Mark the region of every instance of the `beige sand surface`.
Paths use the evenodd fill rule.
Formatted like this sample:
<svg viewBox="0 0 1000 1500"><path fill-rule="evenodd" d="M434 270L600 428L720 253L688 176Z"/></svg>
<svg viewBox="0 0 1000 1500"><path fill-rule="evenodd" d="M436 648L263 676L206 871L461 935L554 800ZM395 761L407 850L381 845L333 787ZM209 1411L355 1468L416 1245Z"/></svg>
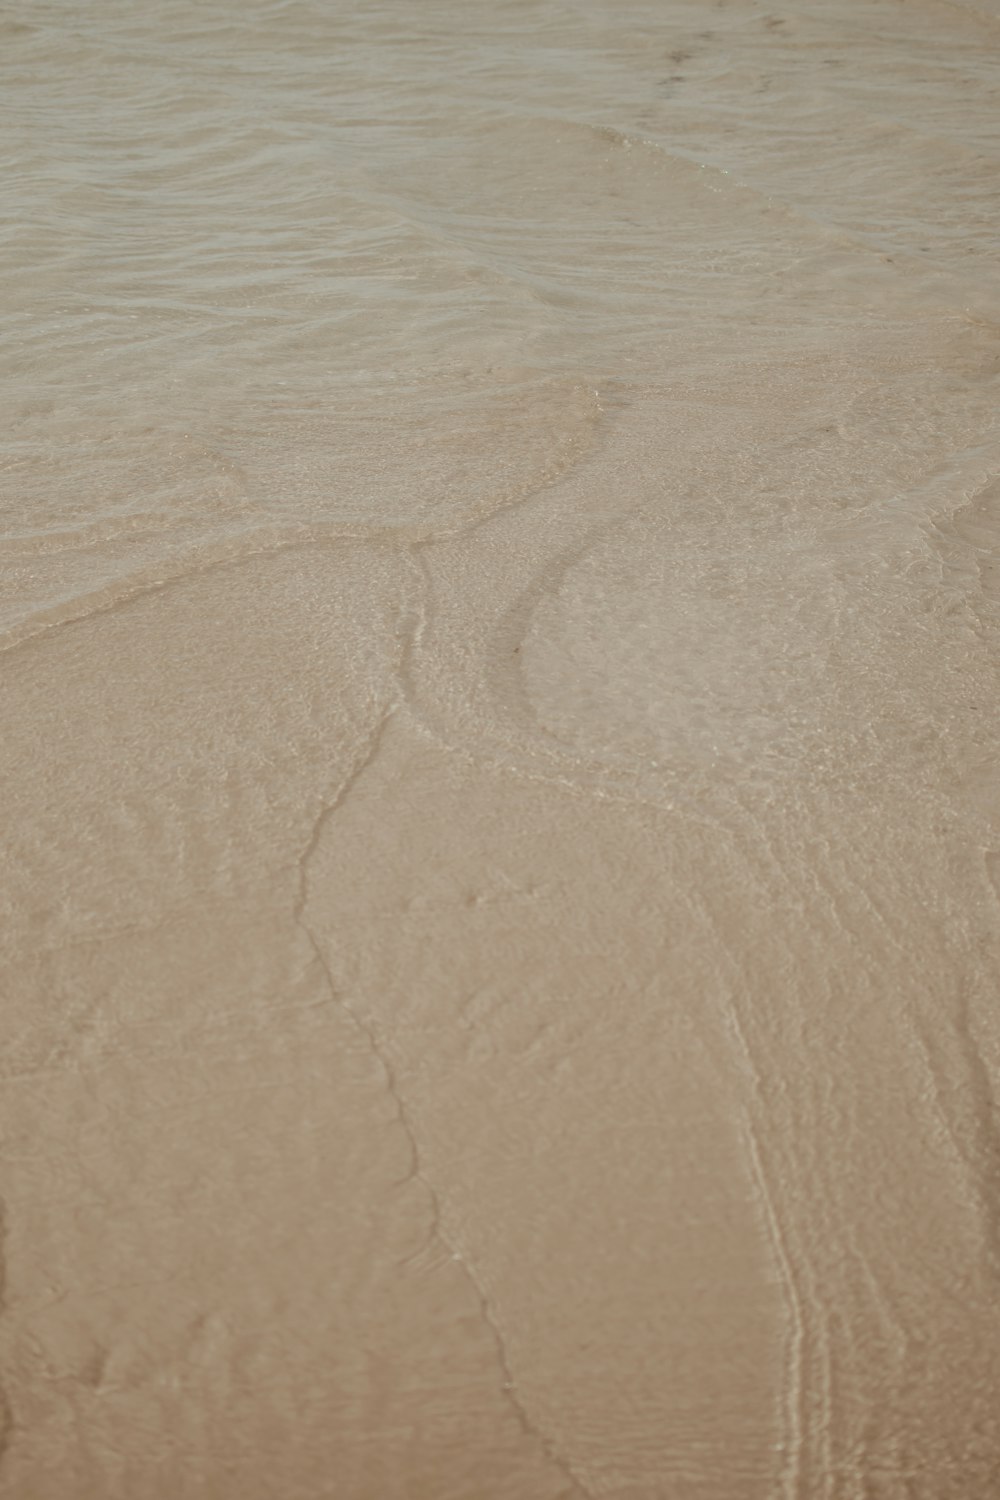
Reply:
<svg viewBox="0 0 1000 1500"><path fill-rule="evenodd" d="M3 1500L985 1500L1000 1493L1000 823L998 645L1000 490L997 31L986 5L581 5L373 7L261 4L248 32L225 4L119 14L103 4L8 32L9 77L62 147L23 145L32 237L12 249L12 435L3 460L12 506L4 538L2 935L4 1208Z"/></svg>

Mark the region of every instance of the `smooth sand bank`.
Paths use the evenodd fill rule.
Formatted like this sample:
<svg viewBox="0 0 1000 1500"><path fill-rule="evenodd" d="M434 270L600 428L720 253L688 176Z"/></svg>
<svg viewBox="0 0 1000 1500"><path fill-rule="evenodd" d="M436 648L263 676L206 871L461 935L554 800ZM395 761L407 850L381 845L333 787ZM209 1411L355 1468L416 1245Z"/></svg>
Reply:
<svg viewBox="0 0 1000 1500"><path fill-rule="evenodd" d="M546 494L433 546L315 544L206 570L26 642L3 659L14 780L7 909L7 1378L17 1422L1 1481L8 1495L385 1496L987 1494L995 1471L997 1213L992 1188L997 909L990 814L971 772L995 728L981 627L955 591L923 591L920 530L898 529L899 566L866 580L853 553L833 568L871 607L831 633L828 556L789 575L780 549L731 561L758 580L750 592L683 561L696 624L727 603L756 621L757 650L727 634L736 662L712 643L695 676L701 698L650 700L644 642L671 608L655 509L636 508L628 461L663 440L660 397L615 413L603 452ZM951 561L989 566L995 511L972 501L946 535ZM752 732L772 704L774 675L804 674L791 746ZM582 690L606 660L601 690L623 696L615 718L545 694L548 680ZM627 738L608 744L608 725L661 740L644 773ZM725 741L714 758L689 737L693 721ZM654 768L667 755L691 760L682 784ZM825 652L824 693L808 692L816 652ZM571 677L552 664L564 650L579 653ZM603 619L617 588L619 634ZM518 549L536 558L533 591Z"/></svg>

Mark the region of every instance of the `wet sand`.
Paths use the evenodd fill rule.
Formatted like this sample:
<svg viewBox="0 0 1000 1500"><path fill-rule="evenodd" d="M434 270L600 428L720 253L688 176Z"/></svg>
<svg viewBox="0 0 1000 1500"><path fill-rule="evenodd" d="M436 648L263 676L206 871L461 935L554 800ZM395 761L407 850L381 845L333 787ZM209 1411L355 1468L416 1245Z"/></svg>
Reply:
<svg viewBox="0 0 1000 1500"><path fill-rule="evenodd" d="M93 87L112 117L178 133L121 155L54 34L10 38L13 83L53 78L52 120L73 100L91 126L58 213L81 216L62 259L20 260L10 304L27 367L4 464L15 508L4 536L2 966L5 1500L988 1500L1000 1488L1000 1137L1000 823L998 314L994 14L983 6L642 7L619 14L512 6L487 19L435 3L400 39L398 6L332 19L315 6L264 5L234 53L231 11L178 7L176 39L138 12L114 33L123 72ZM341 228L318 209L309 162L334 69ZM269 250L231 240L255 173L272 194ZM103 57L112 20L103 5L73 46ZM169 204L175 242L156 238L139 202ZM213 78L243 112L209 129ZM281 198L294 134L304 179ZM175 65L193 90L168 102L166 79Z"/></svg>

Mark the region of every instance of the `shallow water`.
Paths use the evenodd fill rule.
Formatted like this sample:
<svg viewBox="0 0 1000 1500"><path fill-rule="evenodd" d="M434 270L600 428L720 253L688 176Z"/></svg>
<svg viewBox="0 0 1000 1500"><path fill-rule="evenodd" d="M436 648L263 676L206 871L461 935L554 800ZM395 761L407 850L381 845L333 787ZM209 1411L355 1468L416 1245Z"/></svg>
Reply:
<svg viewBox="0 0 1000 1500"><path fill-rule="evenodd" d="M616 1500L988 1500L1000 1485L998 1022L1000 455L1000 9L995 0L819 0L781 5L524 0L371 4L39 1L1 20L2 528L4 1137L6 1440L0 1494L39 1500L520 1500L571 1495Z"/></svg>

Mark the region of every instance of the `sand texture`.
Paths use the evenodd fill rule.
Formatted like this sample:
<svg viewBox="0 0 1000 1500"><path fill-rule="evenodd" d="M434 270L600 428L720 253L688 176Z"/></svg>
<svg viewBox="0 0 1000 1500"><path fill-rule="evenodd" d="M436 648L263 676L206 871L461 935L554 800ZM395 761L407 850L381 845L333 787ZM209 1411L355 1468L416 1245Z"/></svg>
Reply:
<svg viewBox="0 0 1000 1500"><path fill-rule="evenodd" d="M994 1L791 0L785 5L525 0L329 5L312 0L45 3L0 22L11 208L0 251L4 391L0 947L3 1175L2 1500L990 1500L1000 1492L1000 271L1000 11Z"/></svg>

